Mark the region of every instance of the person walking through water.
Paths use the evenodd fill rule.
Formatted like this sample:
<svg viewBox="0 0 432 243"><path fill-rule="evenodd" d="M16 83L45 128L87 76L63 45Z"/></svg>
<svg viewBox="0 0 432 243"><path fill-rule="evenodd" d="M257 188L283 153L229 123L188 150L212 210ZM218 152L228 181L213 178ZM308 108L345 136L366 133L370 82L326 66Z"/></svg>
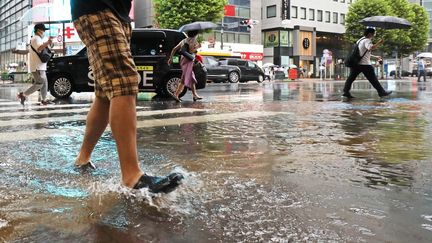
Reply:
<svg viewBox="0 0 432 243"><path fill-rule="evenodd" d="M196 85L197 81L193 70L194 62L194 56L200 46L197 40L198 31L188 31L187 34L188 37L180 42L176 47L174 47L168 60L168 64L171 65L173 56L186 45L186 52L187 50L186 56L184 55L181 56L180 67L181 65L182 73L181 80L173 96L173 97L177 102L181 102L179 95L183 90L185 86L191 89L193 97L193 101L199 100L203 99L197 93L196 89Z"/></svg>
<svg viewBox="0 0 432 243"><path fill-rule="evenodd" d="M177 187L184 176L176 172L164 177L150 176L142 171L138 163L137 140L136 97L138 93L139 75L132 57L130 47L130 42L132 30L129 15L131 7L131 0L95 0L91 1L85 0L71 0L71 10L73 22L79 36L86 46L90 65L94 71L95 83L95 99L87 116L85 133L82 145L75 162L76 169L82 171L94 170L95 166L90 160L92 151L109 123L117 147L123 184L127 187L135 189L148 188L152 193L168 192Z"/></svg>
<svg viewBox="0 0 432 243"><path fill-rule="evenodd" d="M34 80L33 85L23 92L18 93L17 97L23 106L28 96L37 91L40 90L40 98L41 96L40 105L46 105L50 102L47 100L48 82L46 74L47 67L47 63L42 62L40 58L36 52L40 52L47 47L52 45L53 43L52 37L49 37L45 42L43 41L45 32L48 29L42 24L36 24L34 27L34 35L31 40L30 43L29 68Z"/></svg>
<svg viewBox="0 0 432 243"><path fill-rule="evenodd" d="M390 95L393 91L386 91L382 86L378 80L373 67L370 60L372 56L379 61L383 59L379 56L375 56L371 55L371 51L375 50L381 46L384 42L383 38L375 44L372 43L372 39L375 34L375 28L366 28L364 32L364 37L360 38L357 42L359 47L360 55L363 56L359 63L355 66L350 68L350 73L345 83L342 97L350 99L356 98L351 95L350 91L352 84L360 73L363 73L368 80L377 91L380 97L384 97Z"/></svg>
<svg viewBox="0 0 432 243"><path fill-rule="evenodd" d="M422 57L421 57L418 62L418 78L417 82L421 82L420 80L423 75L424 82L426 82L426 74L424 58Z"/></svg>

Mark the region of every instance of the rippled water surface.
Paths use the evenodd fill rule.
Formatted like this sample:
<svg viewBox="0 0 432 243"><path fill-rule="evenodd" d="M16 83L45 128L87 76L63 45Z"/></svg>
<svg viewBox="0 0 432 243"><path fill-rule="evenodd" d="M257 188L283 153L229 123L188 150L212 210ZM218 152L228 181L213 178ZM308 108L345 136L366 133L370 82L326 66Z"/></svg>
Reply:
<svg viewBox="0 0 432 243"><path fill-rule="evenodd" d="M211 85L200 94L206 98L201 102L192 102L189 93L181 104L157 98L138 102L138 150L143 169L152 174L165 174L171 171L183 172L186 178L182 186L174 192L166 195L152 195L146 191L131 191L120 185L119 165L114 142L110 130L104 134L93 155L97 170L89 174L82 174L73 170L73 162L81 144L87 109L92 97L87 94L74 95L72 100L44 108L30 103L25 109L10 103L18 87L1 87L0 92L0 153L0 241L11 242L296 242L432 242L432 236L432 149L432 88L430 83L420 83L405 80L384 82L386 87L395 91L391 97L381 100L367 82L355 82L353 93L358 98L349 102L339 99L343 82L314 82L227 84Z"/></svg>

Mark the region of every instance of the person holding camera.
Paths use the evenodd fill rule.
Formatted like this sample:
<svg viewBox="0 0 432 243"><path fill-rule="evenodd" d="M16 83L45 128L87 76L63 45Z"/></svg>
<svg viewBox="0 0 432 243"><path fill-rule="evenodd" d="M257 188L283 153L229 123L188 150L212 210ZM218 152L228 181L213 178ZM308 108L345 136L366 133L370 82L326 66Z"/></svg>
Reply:
<svg viewBox="0 0 432 243"><path fill-rule="evenodd" d="M53 37L49 37L44 43L44 34L47 29L44 24L36 24L34 27L34 32L35 34L32 38L30 42L29 65L30 71L32 74L34 82L26 91L18 93L17 97L23 106L28 96L37 91L40 90L41 100L41 105L46 105L50 102L47 99L48 86L48 82L46 74L47 67L47 63L42 61L36 51L40 53L47 47L53 45Z"/></svg>
<svg viewBox="0 0 432 243"><path fill-rule="evenodd" d="M368 80L377 91L380 97L384 97L390 95L393 91L386 91L379 82L375 72L374 68L371 63L371 56L379 61L377 62L382 62L382 58L379 56L375 56L370 53L380 47L384 42L383 38L375 44L372 43L372 39L375 35L375 28L367 28L364 32L364 37L363 37L357 41L360 53L363 57L358 64L350 68L350 73L345 83L342 96L349 99L356 98L351 95L350 91L352 84L360 73L363 73Z"/></svg>

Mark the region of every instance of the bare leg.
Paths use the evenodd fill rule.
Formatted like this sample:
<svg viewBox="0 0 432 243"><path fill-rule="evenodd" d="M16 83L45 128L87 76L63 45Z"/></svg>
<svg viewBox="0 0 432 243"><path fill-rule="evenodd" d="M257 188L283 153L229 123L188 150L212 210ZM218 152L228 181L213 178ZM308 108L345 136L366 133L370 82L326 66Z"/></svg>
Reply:
<svg viewBox="0 0 432 243"><path fill-rule="evenodd" d="M80 152L75 162L76 165L82 165L88 163L90 160L92 152L99 139L105 130L107 126L108 122L110 102L106 99L96 97L95 101L92 105L90 110L88 113L86 123L86 129L84 138L83 143L81 147Z"/></svg>
<svg viewBox="0 0 432 243"><path fill-rule="evenodd" d="M175 95L175 97L179 98L180 93L182 92L185 86L183 82L184 81L181 81L178 86L176 91L174 95Z"/></svg>
<svg viewBox="0 0 432 243"><path fill-rule="evenodd" d="M136 139L137 132L136 109L136 97L131 95L129 96L120 96L112 98L109 113L109 121L116 144L120 162L123 184L128 187L134 187L140 177L144 174L139 167L137 151L137 143Z"/></svg>
<svg viewBox="0 0 432 243"><path fill-rule="evenodd" d="M192 89L193 98L194 97L200 99L203 97L200 97L197 93L195 84L193 84Z"/></svg>

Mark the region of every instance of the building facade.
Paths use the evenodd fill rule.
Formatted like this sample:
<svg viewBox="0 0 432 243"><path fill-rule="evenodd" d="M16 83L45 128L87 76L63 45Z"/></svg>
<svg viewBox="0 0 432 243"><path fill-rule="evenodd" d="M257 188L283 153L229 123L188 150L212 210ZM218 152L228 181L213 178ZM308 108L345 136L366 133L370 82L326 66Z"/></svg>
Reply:
<svg viewBox="0 0 432 243"><path fill-rule="evenodd" d="M19 71L26 68L27 55L16 54L14 50L19 46L25 45L28 40L28 25L20 22L19 19L31 6L31 0L0 0L0 71L6 71L12 68L16 71Z"/></svg>
<svg viewBox="0 0 432 243"><path fill-rule="evenodd" d="M346 56L346 48L344 48L343 34L345 33L345 18L350 5L354 1L348 0L262 0L262 36L264 48L264 63L273 63L277 65L288 66L293 64L303 68L307 76L314 76L321 65L329 66L334 70L334 63Z"/></svg>

